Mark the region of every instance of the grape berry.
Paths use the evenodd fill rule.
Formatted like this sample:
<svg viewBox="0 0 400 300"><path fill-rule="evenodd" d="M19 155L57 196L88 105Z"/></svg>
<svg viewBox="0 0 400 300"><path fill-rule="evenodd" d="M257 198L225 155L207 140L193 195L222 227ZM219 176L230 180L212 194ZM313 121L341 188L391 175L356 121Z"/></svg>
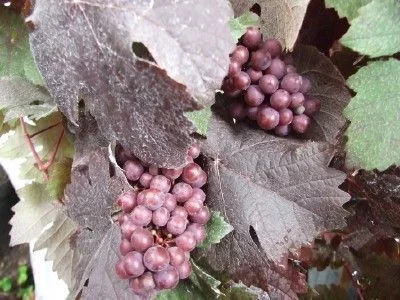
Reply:
<svg viewBox="0 0 400 300"><path fill-rule="evenodd" d="M302 135L308 130L311 122L310 116L319 111L321 105L319 100L306 94L311 88L311 83L309 79L298 74L296 69L293 65L293 59L290 55L282 56L282 47L278 40L272 39L263 40L260 30L254 27L250 27L240 40L239 44L231 54L231 61L227 76L224 80L222 88L225 94L233 100L230 107L232 117L236 119L248 118L256 122L263 129L269 131L274 129L275 135L286 136L292 131Z"/></svg>
<svg viewBox="0 0 400 300"><path fill-rule="evenodd" d="M157 291L176 287L179 281L190 276L192 269L189 259L191 251L205 240L206 236L205 225L210 218L210 212L204 204L206 196L202 189L207 180L207 176L203 169L192 160L199 156L201 150L196 146L192 146L188 152L191 162L181 169L160 169L154 166L148 166L121 148L117 158L119 163L123 166L124 172L134 189L124 193L118 197L117 203L122 210L119 219L122 235L120 250L122 257L117 263L115 267L116 272L121 279L128 279L131 290L136 294L142 296L148 296Z"/></svg>

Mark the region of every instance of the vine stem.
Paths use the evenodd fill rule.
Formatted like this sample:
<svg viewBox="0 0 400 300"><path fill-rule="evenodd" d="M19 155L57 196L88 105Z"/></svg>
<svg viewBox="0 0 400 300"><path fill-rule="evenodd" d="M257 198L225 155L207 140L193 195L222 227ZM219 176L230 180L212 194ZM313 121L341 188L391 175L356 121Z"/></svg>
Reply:
<svg viewBox="0 0 400 300"><path fill-rule="evenodd" d="M165 239L161 237L157 230L153 229L154 230L152 234L154 235L154 239L157 244L167 247L167 248L171 246L169 244L175 242L175 239Z"/></svg>
<svg viewBox="0 0 400 300"><path fill-rule="evenodd" d="M29 134L27 129L26 124L22 116L18 118L23 132L24 138L29 147L29 148L33 155L39 170L43 172L45 179L48 180L49 178L48 169L54 162L61 143L63 137L65 132L64 127L62 130L57 141L55 148L52 153L49 161L45 164L39 156L32 141L32 138L42 133L60 125L61 121L36 132L32 134Z"/></svg>

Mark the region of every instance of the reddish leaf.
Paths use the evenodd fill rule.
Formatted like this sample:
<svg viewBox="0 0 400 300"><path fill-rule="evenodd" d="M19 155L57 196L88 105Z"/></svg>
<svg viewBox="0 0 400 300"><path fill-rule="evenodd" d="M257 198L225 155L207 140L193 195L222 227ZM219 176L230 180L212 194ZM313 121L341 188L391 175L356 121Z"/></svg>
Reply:
<svg viewBox="0 0 400 300"><path fill-rule="evenodd" d="M392 168L384 172L370 172L362 170L355 176L348 178L348 190L351 195L361 200L366 201L370 209L371 217L375 223L378 223L384 226L400 228L400 168Z"/></svg>
<svg viewBox="0 0 400 300"><path fill-rule="evenodd" d="M292 50L298 35L310 0L230 0L236 15L240 15L251 9L251 10L260 15L261 29L266 38L276 38L281 41L284 48Z"/></svg>
<svg viewBox="0 0 400 300"><path fill-rule="evenodd" d="M45 78L46 84L62 111L70 121L78 125L78 103L81 99L95 119L108 141L118 140L125 148L131 149L142 161L166 167L182 166L186 161L186 150L193 141L190 135L193 131L192 123L184 117L183 112L201 108L194 97L204 104L212 102L215 89L219 87L227 69L229 61L229 54L234 44L226 22L233 12L225 0L212 1L213 10L205 10L198 8L211 4L209 0L180 2L172 1L138 1L116 0L107 5L96 1L66 1L36 0L33 13L29 18L35 28L30 37L31 45L40 70ZM132 42L144 43L159 66L132 53Z"/></svg>
<svg viewBox="0 0 400 300"><path fill-rule="evenodd" d="M82 297L84 299L116 299L125 300L134 299L133 294L129 287L129 280L121 280L117 275L114 268L119 256L119 244L121 240L120 228L114 223L107 232L100 246L102 250L101 250L96 258L96 263L94 264L90 274L88 285L83 288Z"/></svg>
<svg viewBox="0 0 400 300"><path fill-rule="evenodd" d="M356 262L359 267L361 272L357 276L359 279L362 289L362 293L366 299L400 299L400 285L398 284L400 279L400 260L393 260L384 255L379 255L372 253L369 254L361 257L356 257Z"/></svg>
<svg viewBox="0 0 400 300"><path fill-rule="evenodd" d="M345 224L343 217L347 215L340 205L348 200L348 195L338 188L346 175L328 167L334 149L326 143L303 142L298 140L279 138L248 127L244 124L230 126L214 114L205 148L209 172L208 201L212 209L220 210L226 220L234 226L234 231L225 238L223 242L212 248L207 254L211 264L215 269L227 271L235 280L242 280L247 284L271 289L268 284L280 289L283 284L280 276L278 280L271 279L276 275L276 271L271 270L271 261L279 263L288 249L312 241L316 234L328 228L336 228ZM289 282L290 287L294 282Z"/></svg>
<svg viewBox="0 0 400 300"><path fill-rule="evenodd" d="M332 144L336 144L336 140L341 128L345 125L346 120L343 116L343 111L350 99L350 94L345 85L345 80L337 69L332 63L330 59L313 47L301 45L295 49L293 55L294 59L294 63L299 73L303 76L307 77L312 82L312 89L308 94L315 97L321 101L321 110L311 117L313 121L309 131L303 137L319 141L326 141Z"/></svg>
<svg viewBox="0 0 400 300"><path fill-rule="evenodd" d="M75 259L73 266L73 272L75 276L75 282L70 288L70 297L75 298L82 288L86 280L89 279L90 284L96 286L101 283L96 280L100 280L98 276L91 279L92 273L97 274L95 267L103 267L102 272L108 274L114 271L114 264L111 262L106 264L103 262L105 253L111 252L110 246L111 240L115 239L115 233L111 216L113 212L113 205L117 196L125 190L130 188L124 176L110 176L109 169L108 153L107 148L99 148L99 150L88 151L75 160L74 167L72 171L71 184L66 187L65 196L66 211L67 215L79 225L79 230L74 245L75 252L80 255L79 259ZM122 286L120 281L112 280L116 284L103 291L104 295L109 295L108 299L113 299L115 294L122 295L126 292ZM118 246L114 243L112 243L113 248Z"/></svg>
<svg viewBox="0 0 400 300"><path fill-rule="evenodd" d="M348 220L348 229L351 233L346 238L346 244L357 250L367 245L373 244L378 240L387 237L397 237L400 231L400 173L399 168L393 167L383 172L361 170L354 176L350 176L346 182L345 189L352 195L353 200L346 205L346 209L352 212L352 216Z"/></svg>

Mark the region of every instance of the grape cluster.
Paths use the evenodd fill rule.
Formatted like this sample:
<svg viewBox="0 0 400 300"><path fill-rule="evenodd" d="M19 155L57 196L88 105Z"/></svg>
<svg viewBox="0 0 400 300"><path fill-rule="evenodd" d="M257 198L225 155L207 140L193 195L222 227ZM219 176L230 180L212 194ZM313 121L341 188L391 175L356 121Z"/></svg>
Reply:
<svg viewBox="0 0 400 300"><path fill-rule="evenodd" d="M207 183L207 176L204 170L194 161L200 154L200 149L196 146L192 146L188 152L191 161L183 168L177 169L160 169L154 166L146 165L125 151L121 151L118 156L119 162L122 166L128 181L133 185L133 189L124 193L118 197L117 203L122 209L119 219L122 236L120 247L121 258L116 265L116 272L121 279L129 279L130 287L135 294L145 296L157 291L176 287L180 279L185 279L191 274L192 268L189 260L191 251L198 245L202 243L206 237L205 225L210 218L209 209L204 204L206 196L201 188Z"/></svg>
<svg viewBox="0 0 400 300"><path fill-rule="evenodd" d="M227 96L234 99L230 106L231 115L236 119L248 118L256 122L264 130L274 130L275 134L282 136L288 135L291 130L301 134L307 132L311 121L309 116L320 110L320 101L306 94L311 88L311 83L309 79L298 74L296 69L293 65L293 59L290 55L282 56L282 47L278 40L272 39L263 40L262 34L258 28L250 27L241 38L239 43L231 55L231 61L227 76L224 80L222 88Z"/></svg>

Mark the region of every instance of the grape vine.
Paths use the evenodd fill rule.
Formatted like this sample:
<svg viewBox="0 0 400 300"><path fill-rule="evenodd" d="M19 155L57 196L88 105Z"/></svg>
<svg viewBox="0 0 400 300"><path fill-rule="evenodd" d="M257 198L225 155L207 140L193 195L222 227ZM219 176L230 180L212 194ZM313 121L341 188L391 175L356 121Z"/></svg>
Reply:
<svg viewBox="0 0 400 300"><path fill-rule="evenodd" d="M30 243L34 251L46 248L46 259L52 261L55 274L68 288L62 298L103 299L290 299L354 295L360 299L398 299L400 294L398 287L399 179L399 98L400 4L395 0L342 1L332 0L183 0L116 0L102 1L9 0L0 3L0 160L20 198L11 220L10 245ZM42 291L41 276L35 275L38 299ZM323 287L318 280L327 278Z"/></svg>

